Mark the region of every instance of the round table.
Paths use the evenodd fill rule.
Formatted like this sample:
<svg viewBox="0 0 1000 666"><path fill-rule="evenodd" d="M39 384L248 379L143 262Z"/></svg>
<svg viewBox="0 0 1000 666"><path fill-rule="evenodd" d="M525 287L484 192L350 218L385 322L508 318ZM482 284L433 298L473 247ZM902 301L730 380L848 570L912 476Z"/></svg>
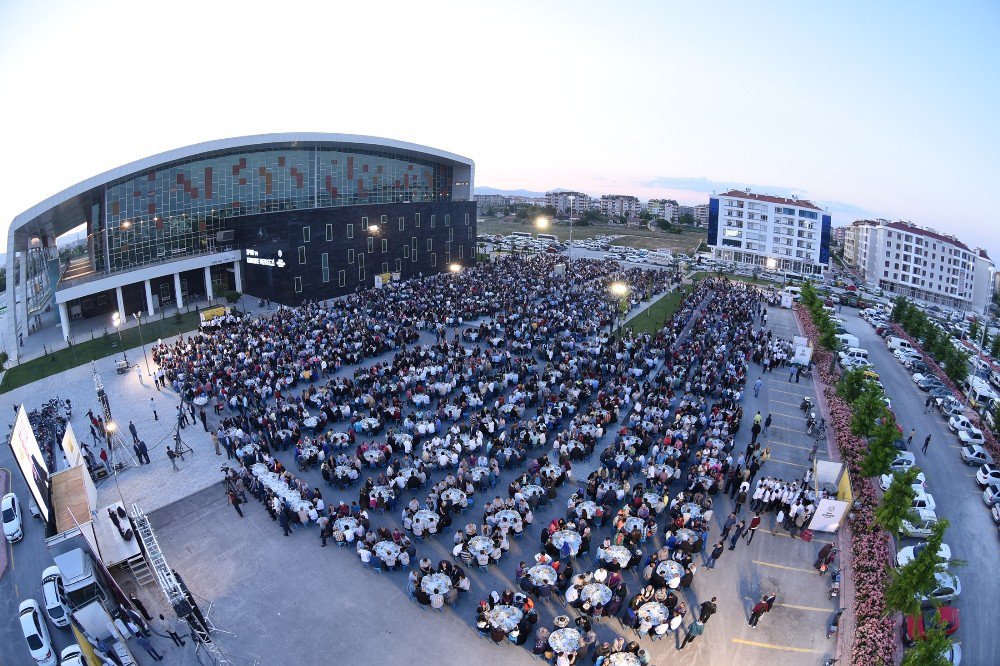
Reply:
<svg viewBox="0 0 1000 666"><path fill-rule="evenodd" d="M552 632L549 636L549 644L556 652L563 653L569 653L577 650L582 646L583 642L581 634L575 628L563 628Z"/></svg>
<svg viewBox="0 0 1000 666"><path fill-rule="evenodd" d="M208 397L204 395L201 395L193 399L193 403L198 406L205 406L208 402Z"/></svg>
<svg viewBox="0 0 1000 666"><path fill-rule="evenodd" d="M639 608L637 614L640 619L648 622L653 626L657 626L668 621L671 614L669 609L662 603L652 601L644 604Z"/></svg>
<svg viewBox="0 0 1000 666"><path fill-rule="evenodd" d="M545 490L540 486L532 484L528 484L521 487L521 492L527 497L536 496L540 496L544 494Z"/></svg>
<svg viewBox="0 0 1000 666"><path fill-rule="evenodd" d="M516 629L523 616L522 611L517 607L505 605L497 605L486 614L487 620L491 626L502 630L508 633Z"/></svg>
<svg viewBox="0 0 1000 666"><path fill-rule="evenodd" d="M490 537L479 535L468 540L466 544L467 548L474 556L483 555L489 555L495 547L493 540Z"/></svg>
<svg viewBox="0 0 1000 666"><path fill-rule="evenodd" d="M412 525L422 527L425 531L432 527L436 527L439 521L439 516L435 513L427 509L421 509L414 514L412 518Z"/></svg>
<svg viewBox="0 0 1000 666"><path fill-rule="evenodd" d="M612 666L640 666L641 664L639 658L635 654L628 652L617 652L609 655L603 663Z"/></svg>
<svg viewBox="0 0 1000 666"><path fill-rule="evenodd" d="M423 577L421 581L421 589L428 594L447 594L452 588L452 582L449 576L444 573L434 573Z"/></svg>
<svg viewBox="0 0 1000 666"><path fill-rule="evenodd" d="M585 501L578 504L576 507L577 514L581 517L589 520L595 516L598 507L596 503L592 501Z"/></svg>
<svg viewBox="0 0 1000 666"><path fill-rule="evenodd" d="M383 486L374 486L369 492L369 496L372 497L380 496L387 501L393 498L393 493L392 489L388 486Z"/></svg>
<svg viewBox="0 0 1000 666"><path fill-rule="evenodd" d="M697 534L693 530L686 528L679 528L675 533L676 538L681 541L692 542L696 540Z"/></svg>
<svg viewBox="0 0 1000 666"><path fill-rule="evenodd" d="M545 564L539 564L531 567L527 572L532 582L537 585L545 584L554 585L557 579L558 574L554 568Z"/></svg>
<svg viewBox="0 0 1000 666"><path fill-rule="evenodd" d="M618 563L620 567L626 567L631 559L631 553L628 548L620 545L612 545L606 548L598 548L598 557L606 562L610 562L614 561Z"/></svg>
<svg viewBox="0 0 1000 666"><path fill-rule="evenodd" d="M375 544L374 549L375 554L384 560L390 556L398 558L398 556L401 550L399 546L392 541L384 540Z"/></svg>
<svg viewBox="0 0 1000 666"><path fill-rule="evenodd" d="M669 580L675 577L682 577L684 572L680 564L672 560L665 560L660 562L659 562L656 568L656 572L666 580Z"/></svg>
<svg viewBox="0 0 1000 666"><path fill-rule="evenodd" d="M441 495L442 499L446 499L456 505L463 506L465 505L467 501L466 494L462 491L454 488L450 488L442 492Z"/></svg>
<svg viewBox="0 0 1000 666"><path fill-rule="evenodd" d="M478 466L469 470L469 474L474 482L478 482L480 479L489 474L489 468L482 466Z"/></svg>
<svg viewBox="0 0 1000 666"><path fill-rule="evenodd" d="M577 532L572 530L560 530L551 535L552 544L561 551L562 547L564 543L569 546L571 555L575 556L578 552L581 545L582 539L581 535Z"/></svg>
<svg viewBox="0 0 1000 666"><path fill-rule="evenodd" d="M583 599L589 601L593 604L598 604L605 605L610 602L613 595L612 591L608 586L601 583L591 583L584 586L580 595Z"/></svg>
<svg viewBox="0 0 1000 666"><path fill-rule="evenodd" d="M638 529L640 533L645 534L646 532L646 522L642 519L634 516L626 519L624 525L624 532L629 533L634 529Z"/></svg>
<svg viewBox="0 0 1000 666"><path fill-rule="evenodd" d="M379 463L382 456L382 452L378 449L369 449L363 453L364 459L370 464L374 465Z"/></svg>
<svg viewBox="0 0 1000 666"><path fill-rule="evenodd" d="M539 472L544 476L550 478L557 478L561 472L561 468L557 467L553 465L547 465L540 468Z"/></svg>
<svg viewBox="0 0 1000 666"><path fill-rule="evenodd" d="M662 496L657 493L646 492L643 496L644 501L649 505L652 512L658 512L662 502Z"/></svg>
<svg viewBox="0 0 1000 666"><path fill-rule="evenodd" d="M494 515L498 525L511 528L515 527L521 524L522 520L522 516L517 511L510 509L500 510Z"/></svg>
<svg viewBox="0 0 1000 666"><path fill-rule="evenodd" d="M337 519L334 523L336 529L342 532L346 532L356 530L359 524L359 522L354 517L348 516Z"/></svg>

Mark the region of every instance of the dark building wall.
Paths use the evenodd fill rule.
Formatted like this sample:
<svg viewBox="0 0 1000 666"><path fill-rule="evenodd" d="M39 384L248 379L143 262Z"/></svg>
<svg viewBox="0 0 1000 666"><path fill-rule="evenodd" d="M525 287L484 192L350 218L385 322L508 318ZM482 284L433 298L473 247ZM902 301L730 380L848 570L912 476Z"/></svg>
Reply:
<svg viewBox="0 0 1000 666"><path fill-rule="evenodd" d="M322 299L348 294L374 285L374 276L384 272L400 272L403 279L446 271L450 263L473 265L476 251L476 203L471 201L370 205L288 211L240 218L236 231L236 238L242 250L243 287L247 294L286 304L298 304L305 300ZM328 281L324 281L323 254L328 261Z"/></svg>

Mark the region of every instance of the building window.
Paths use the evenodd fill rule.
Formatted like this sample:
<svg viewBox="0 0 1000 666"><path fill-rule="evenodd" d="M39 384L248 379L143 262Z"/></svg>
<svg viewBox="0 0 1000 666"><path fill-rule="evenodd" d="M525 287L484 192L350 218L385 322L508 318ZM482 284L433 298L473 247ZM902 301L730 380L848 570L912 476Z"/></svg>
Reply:
<svg viewBox="0 0 1000 666"><path fill-rule="evenodd" d="M358 257L359 268L364 271L365 263L365 255L363 254L359 254Z"/></svg>
<svg viewBox="0 0 1000 666"><path fill-rule="evenodd" d="M309 243L311 236L311 228L305 225L302 229L302 233L303 243Z"/></svg>
<svg viewBox="0 0 1000 666"><path fill-rule="evenodd" d="M436 220L436 216L435 214L431 214L430 219L430 227L431 229L435 228Z"/></svg>
<svg viewBox="0 0 1000 666"><path fill-rule="evenodd" d="M383 228L387 225L387 216L385 215L381 215L380 218L380 223Z"/></svg>
<svg viewBox="0 0 1000 666"><path fill-rule="evenodd" d="M403 217L399 217L398 220L398 230L400 231L404 231L405 225L405 218Z"/></svg>
<svg viewBox="0 0 1000 666"><path fill-rule="evenodd" d="M302 282L302 278L299 276L294 276L294 289L295 293L301 293L303 289Z"/></svg>
<svg viewBox="0 0 1000 666"><path fill-rule="evenodd" d="M347 227L347 238L351 240L354 236L354 229L353 224L348 224Z"/></svg>
<svg viewBox="0 0 1000 666"><path fill-rule="evenodd" d="M468 213L465 213L464 218L465 225L468 226L470 225L470 217Z"/></svg>
<svg viewBox="0 0 1000 666"><path fill-rule="evenodd" d="M381 249L382 253L387 253L388 251L388 243L387 239L382 239L381 242Z"/></svg>
<svg viewBox="0 0 1000 666"><path fill-rule="evenodd" d="M325 241L333 241L333 224L326 224L326 230Z"/></svg>
<svg viewBox="0 0 1000 666"><path fill-rule="evenodd" d="M444 223L446 227L450 227L450 214L445 214L444 217Z"/></svg>
<svg viewBox="0 0 1000 666"><path fill-rule="evenodd" d="M348 262L349 264L353 264L355 259L355 251L353 248L349 248L347 252L347 256Z"/></svg>
<svg viewBox="0 0 1000 666"><path fill-rule="evenodd" d="M322 283L327 283L330 281L329 268L329 262L328 253L322 253L321 256L322 278Z"/></svg>
<svg viewBox="0 0 1000 666"><path fill-rule="evenodd" d="M403 248L403 258L409 258L409 252L410 248L409 245L404 245Z"/></svg>
<svg viewBox="0 0 1000 666"><path fill-rule="evenodd" d="M304 246L299 246L298 251L298 263L301 265L306 264L306 250Z"/></svg>
<svg viewBox="0 0 1000 666"><path fill-rule="evenodd" d="M448 239L451 243L454 239L454 229L450 228L449 229Z"/></svg>
<svg viewBox="0 0 1000 666"><path fill-rule="evenodd" d="M420 228L420 225L421 217L420 213L416 213L414 216L415 220L415 224L416 228Z"/></svg>
<svg viewBox="0 0 1000 666"><path fill-rule="evenodd" d="M412 236L411 241L411 258L412 262L417 262L417 238Z"/></svg>
<svg viewBox="0 0 1000 666"><path fill-rule="evenodd" d="M397 258L395 261L395 272L400 273L401 271L401 259Z"/></svg>
<svg viewBox="0 0 1000 666"><path fill-rule="evenodd" d="M389 272L389 263L387 262L383 262L382 265L382 273L384 274Z"/></svg>
<svg viewBox="0 0 1000 666"><path fill-rule="evenodd" d="M470 226L467 231L468 232L467 235L469 239L472 239L473 237L473 228Z"/></svg>
<svg viewBox="0 0 1000 666"><path fill-rule="evenodd" d="M464 258L464 245L459 245L459 257L460 259Z"/></svg>
<svg viewBox="0 0 1000 666"><path fill-rule="evenodd" d="M427 251L431 252L433 248L432 245L432 238L428 238L427 241Z"/></svg>
<svg viewBox="0 0 1000 666"><path fill-rule="evenodd" d="M374 250L374 237L370 236L367 239L367 252L371 254Z"/></svg>
<svg viewBox="0 0 1000 666"><path fill-rule="evenodd" d="M359 281L365 281L366 277L366 272L364 266L359 266L359 272L358 277Z"/></svg>
<svg viewBox="0 0 1000 666"><path fill-rule="evenodd" d="M362 229L364 230L368 230L369 228L369 224L368 217L362 217Z"/></svg>
<svg viewBox="0 0 1000 666"><path fill-rule="evenodd" d="M437 262L436 253L432 253L431 256L431 264L432 268L437 266Z"/></svg>
<svg viewBox="0 0 1000 666"><path fill-rule="evenodd" d="M346 271L341 269L338 273L338 283L340 287L344 287L346 284Z"/></svg>

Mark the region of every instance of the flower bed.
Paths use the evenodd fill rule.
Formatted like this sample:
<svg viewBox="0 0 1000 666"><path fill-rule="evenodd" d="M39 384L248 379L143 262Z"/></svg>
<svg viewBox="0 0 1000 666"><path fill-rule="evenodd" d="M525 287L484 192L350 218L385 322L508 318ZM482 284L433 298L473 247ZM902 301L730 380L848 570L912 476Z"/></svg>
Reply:
<svg viewBox="0 0 1000 666"><path fill-rule="evenodd" d="M885 591L892 559L890 536L879 528L874 517L874 511L880 500L873 480L862 476L860 466L868 446L863 438L853 435L850 430L851 408L836 392L836 384L840 377L840 370L831 364L832 352L818 347L819 333L806 307L796 305L795 311L804 331L814 346L813 358L821 380L830 415L830 423L838 452L851 477L854 493L855 506L850 514L852 579L855 590L855 630L850 662L857 666L870 666L895 663L897 645L895 628L896 622L893 616L886 616Z"/></svg>
<svg viewBox="0 0 1000 666"><path fill-rule="evenodd" d="M957 396L963 396L962 391L956 386L932 357L924 351L920 343L911 336L897 324L892 324L893 329L897 336L907 340L921 355L924 361L937 378L941 380L945 386ZM994 460L1000 460L1000 445L995 434L976 413L972 412L970 419L984 434L984 448L993 456Z"/></svg>

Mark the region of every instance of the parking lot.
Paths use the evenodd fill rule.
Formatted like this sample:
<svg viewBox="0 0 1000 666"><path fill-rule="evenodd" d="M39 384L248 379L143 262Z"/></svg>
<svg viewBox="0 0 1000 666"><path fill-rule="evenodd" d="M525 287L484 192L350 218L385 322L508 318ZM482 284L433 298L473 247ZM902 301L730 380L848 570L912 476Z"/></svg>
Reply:
<svg viewBox="0 0 1000 666"><path fill-rule="evenodd" d="M912 427L917 430L910 449L927 478L927 489L935 499L937 517L949 519L950 525L944 539L951 547L953 556L966 564L956 570L964 593L954 605L960 609L961 625L954 638L961 646L964 664L995 664L997 650L1000 645L996 632L997 603L994 593L999 551L996 530L975 479L976 468L967 466L961 461L959 440L936 409L924 415L924 405L927 395L914 384L909 373L894 357L872 327L858 316L857 310L845 308L838 316L844 319L847 332L858 337L860 347L866 349L891 401L898 423L907 435ZM920 447L928 434L932 437L927 454L921 454ZM904 539L902 546L913 545L918 540Z"/></svg>

